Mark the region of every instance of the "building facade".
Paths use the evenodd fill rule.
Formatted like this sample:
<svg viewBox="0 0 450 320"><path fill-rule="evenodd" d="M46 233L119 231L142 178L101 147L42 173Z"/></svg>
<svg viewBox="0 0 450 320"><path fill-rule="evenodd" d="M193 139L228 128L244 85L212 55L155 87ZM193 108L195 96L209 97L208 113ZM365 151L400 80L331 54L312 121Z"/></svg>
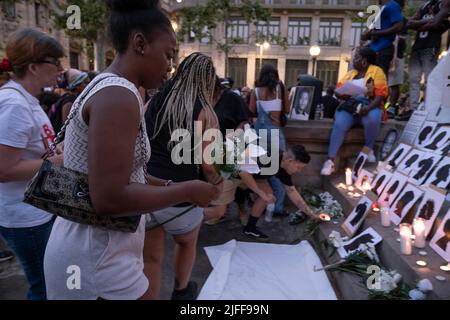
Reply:
<svg viewBox="0 0 450 320"><path fill-rule="evenodd" d="M235 80L235 86L240 87L245 85L253 87L261 64L270 63L277 67L281 78L288 87L296 85L299 74L313 74L313 68L316 76L324 81L325 86L333 84L348 71L348 66L351 56L352 48L358 46L361 33L366 26L366 22L354 22L351 15L361 11L365 12L370 5L377 4L377 0L260 0L263 6L270 8L273 12L268 26L257 26L248 23L240 16L238 11L233 15L227 31L230 37L237 37L242 39L242 43L234 46L228 58L228 75ZM218 50L214 44L210 44L208 38L197 42L192 36L186 36L179 49L180 60L196 50L210 55L214 60L218 74L224 76L225 70L225 58L224 53ZM289 46L287 51L275 44L266 49L259 47L252 36L257 30L263 33L268 32L286 38ZM174 1L171 6L174 14L183 7L195 5L199 0L182 0L181 2ZM310 53L310 48L314 45L318 45L321 51L315 62ZM225 31L223 26L219 26L215 31L215 37L219 39L224 37ZM236 0L238 5L240 0Z"/></svg>

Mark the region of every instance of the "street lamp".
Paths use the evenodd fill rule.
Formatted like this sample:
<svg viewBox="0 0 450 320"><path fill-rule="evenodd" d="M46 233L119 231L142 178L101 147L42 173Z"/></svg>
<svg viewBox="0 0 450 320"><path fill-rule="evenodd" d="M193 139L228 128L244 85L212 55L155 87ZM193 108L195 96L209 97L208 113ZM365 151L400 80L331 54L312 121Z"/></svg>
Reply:
<svg viewBox="0 0 450 320"><path fill-rule="evenodd" d="M311 56L312 56L313 62L313 70L312 74L315 78L316 68L317 56L319 56L321 51L321 49L319 46L315 45L313 46L311 46L309 51Z"/></svg>
<svg viewBox="0 0 450 320"><path fill-rule="evenodd" d="M270 48L270 43L266 41L265 40L262 44L258 43L256 43L256 47L257 45L260 49L260 58L259 56L260 64L259 68L261 71L262 66L263 50L266 50Z"/></svg>

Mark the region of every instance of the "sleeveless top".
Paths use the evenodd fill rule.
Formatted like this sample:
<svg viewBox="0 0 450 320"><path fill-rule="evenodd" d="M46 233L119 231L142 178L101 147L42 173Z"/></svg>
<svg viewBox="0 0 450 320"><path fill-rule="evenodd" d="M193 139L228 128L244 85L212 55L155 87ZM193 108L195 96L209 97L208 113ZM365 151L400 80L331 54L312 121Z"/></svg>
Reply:
<svg viewBox="0 0 450 320"><path fill-rule="evenodd" d="M147 137L146 128L144 120L144 105L139 92L135 85L126 79L110 74L107 73L99 75L85 90L90 90L89 94L84 99L85 102L95 94L106 87L115 86L123 87L133 92L138 100L140 108L141 129L140 129L136 140L133 167L130 182L137 183L145 183L144 167L150 158L150 145ZM70 111L77 113L66 130L64 158L64 166L71 169L87 174L88 172L88 126L85 122L82 115L84 103L78 108L74 108ZM106 79L95 84L99 77ZM75 101L74 106L77 106L77 101Z"/></svg>
<svg viewBox="0 0 450 320"><path fill-rule="evenodd" d="M94 300L99 297L109 300L126 300L139 298L148 290L149 282L143 272L143 252L146 220L143 214L136 233L130 233L108 230L74 222L57 217L54 224L46 249L44 261L44 269L48 299L71 299ZM138 99L141 117L141 128L135 143L135 154L130 182L139 183L145 183L144 168L149 159L150 147L144 122L144 106L140 95L134 84L125 79L112 74L101 74L84 90L92 90L86 95L85 101L104 88L115 86L123 87L131 91ZM76 113L66 130L64 157L64 165L68 168L88 174L88 126L82 118L83 102L79 107L76 100L71 111ZM69 274L67 274L68 266L76 266L80 271L81 281L81 288L76 290L69 290L67 283ZM103 81L97 82L103 76Z"/></svg>
<svg viewBox="0 0 450 320"><path fill-rule="evenodd" d="M283 100L278 97L279 86L277 86L276 91L276 99L264 101L259 99L259 89L261 88L255 88L255 93L257 100L264 111L268 112L266 113L273 112L281 112L282 110L283 105L282 101Z"/></svg>

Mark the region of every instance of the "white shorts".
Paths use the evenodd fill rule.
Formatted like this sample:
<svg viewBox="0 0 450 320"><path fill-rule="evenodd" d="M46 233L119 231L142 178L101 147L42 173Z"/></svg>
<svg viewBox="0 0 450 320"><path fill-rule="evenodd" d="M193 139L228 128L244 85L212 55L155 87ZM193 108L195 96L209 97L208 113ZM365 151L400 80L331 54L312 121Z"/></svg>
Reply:
<svg viewBox="0 0 450 320"><path fill-rule="evenodd" d="M193 230L202 223L204 216L204 209L196 207L179 217L163 225L164 230L169 234L174 235L180 235L188 233ZM150 218L160 224L181 213L189 208L189 206L185 207L171 207L156 211L150 213Z"/></svg>
<svg viewBox="0 0 450 320"><path fill-rule="evenodd" d="M404 58L402 59L397 59L398 63L398 64L394 72L389 72L388 79L388 85L389 87L398 85L402 85L404 82L404 72L405 64L405 60Z"/></svg>

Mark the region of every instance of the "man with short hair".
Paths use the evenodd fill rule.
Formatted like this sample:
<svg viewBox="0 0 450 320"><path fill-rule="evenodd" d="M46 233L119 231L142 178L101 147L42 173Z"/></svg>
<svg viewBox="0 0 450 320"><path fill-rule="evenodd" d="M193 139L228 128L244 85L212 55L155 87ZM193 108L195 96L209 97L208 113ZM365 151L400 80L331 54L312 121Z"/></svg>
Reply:
<svg viewBox="0 0 450 320"><path fill-rule="evenodd" d="M286 194L294 205L309 216L315 219L319 219L319 215L317 214L309 207L300 194L293 183L292 178L293 175L301 172L306 165L310 162L311 157L302 145L296 145L291 147L280 155L280 159L278 171L274 174L281 182L285 188ZM258 196L251 210L248 222L243 231L245 235L261 241L266 241L270 238L259 230L256 226L259 219L262 215L267 205L274 202L275 200L272 194L272 190L267 180L272 176L264 175L253 175L241 171L240 175L243 182L252 190L259 190L262 192L256 192Z"/></svg>
<svg viewBox="0 0 450 320"><path fill-rule="evenodd" d="M331 85L327 88L326 93L326 95L322 97L322 102L324 106L324 117L333 119L337 108L339 105L339 101L334 97L335 87L336 86Z"/></svg>

